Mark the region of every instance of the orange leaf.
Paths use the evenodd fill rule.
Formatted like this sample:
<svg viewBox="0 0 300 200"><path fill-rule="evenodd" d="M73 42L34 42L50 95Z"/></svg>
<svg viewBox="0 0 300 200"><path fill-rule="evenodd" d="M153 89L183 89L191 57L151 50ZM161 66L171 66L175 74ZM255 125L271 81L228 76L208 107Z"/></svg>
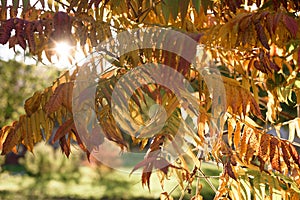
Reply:
<svg viewBox="0 0 300 200"><path fill-rule="evenodd" d="M69 157L71 151L70 144L70 138L68 138L68 141L65 137L61 137L59 141L62 151L64 152L67 157Z"/></svg>
<svg viewBox="0 0 300 200"><path fill-rule="evenodd" d="M33 114L35 112L36 112L40 105L41 101L41 96L42 98L41 92L35 92L34 95L25 101L24 109L25 109L27 115L29 116Z"/></svg>
<svg viewBox="0 0 300 200"><path fill-rule="evenodd" d="M250 137L248 142L246 154L246 158L245 159L247 163L250 163L251 159L252 161L252 156L256 153L259 147L258 143L258 139L255 133L253 131Z"/></svg>
<svg viewBox="0 0 300 200"><path fill-rule="evenodd" d="M271 136L268 134L263 134L261 137L261 139L259 151L258 155L266 162L269 158L270 146L270 142Z"/></svg>
<svg viewBox="0 0 300 200"><path fill-rule="evenodd" d="M290 161L290 158L291 156L288 150L287 144L284 142L282 142L281 145L282 152L283 154L283 158L288 168L289 171L291 167Z"/></svg>
<svg viewBox="0 0 300 200"><path fill-rule="evenodd" d="M53 94L51 96L49 100L46 104L44 108L47 114L51 114L59 109L62 105L65 106L68 110L68 111L72 112L72 92L74 84L73 82L66 82L68 83L63 83L59 85L58 86L55 90Z"/></svg>
<svg viewBox="0 0 300 200"><path fill-rule="evenodd" d="M235 149L239 149L239 146L241 134L241 130L242 128L240 123L238 122L237 122L234 134L234 143Z"/></svg>
<svg viewBox="0 0 300 200"><path fill-rule="evenodd" d="M270 141L270 156L271 164L272 168L280 172L281 172L280 161L280 151L279 153L280 142L274 137L272 137Z"/></svg>
<svg viewBox="0 0 300 200"><path fill-rule="evenodd" d="M7 130L6 128L7 135L3 144L2 151L1 155L5 155L11 151L12 151L13 148L21 142L21 134L17 133L15 127L10 126Z"/></svg>

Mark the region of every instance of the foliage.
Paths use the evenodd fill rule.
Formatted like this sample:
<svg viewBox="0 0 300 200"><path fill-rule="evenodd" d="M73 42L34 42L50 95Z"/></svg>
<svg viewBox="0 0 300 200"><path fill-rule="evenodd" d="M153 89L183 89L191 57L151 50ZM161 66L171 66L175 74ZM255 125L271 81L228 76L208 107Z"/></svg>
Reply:
<svg viewBox="0 0 300 200"><path fill-rule="evenodd" d="M41 178L52 178L56 176L60 176L60 178L67 179L74 177L73 175L77 173L79 169L80 163L82 160L82 154L75 151L71 159L67 159L66 157L62 156L60 151L56 149L49 145L46 145L42 143L35 145L34 154L26 153L24 158L20 162L25 168L27 172L31 175L37 176Z"/></svg>
<svg viewBox="0 0 300 200"><path fill-rule="evenodd" d="M25 113L23 108L24 100L32 95L32 93L43 88L56 76L57 76L58 72L53 69L38 68L37 66L30 65L26 65L12 60L7 61L0 61L0 78L2 82L0 90L0 94L1 98L0 103L0 127L12 122L12 121L17 120L20 115ZM45 70L47 70L47 74L43 75Z"/></svg>
<svg viewBox="0 0 300 200"><path fill-rule="evenodd" d="M114 200L118 199L137 200L153 200L158 199L161 189L159 181L155 176L152 180L151 189L151 193L147 192L147 188L142 188L141 184L137 184L140 180L139 175L134 175L129 178L128 175L117 171L113 171L109 173L103 173L106 171L102 171L102 175L99 175L97 169L89 166L80 165L79 170L66 180L58 176L64 176L59 172L49 179L38 177L40 176L31 176L26 173L12 173L11 170L6 168L4 172L0 173L0 179L5 181L0 182L0 199L66 199L71 198L75 200L78 199L84 200L85 199L99 199ZM215 174L219 172L214 165L205 163L202 170L207 174ZM203 182L204 186L202 192L205 199L209 199L213 197L213 192L208 185ZM169 180L166 189L173 188L177 183L175 177ZM174 191L173 195L177 200L180 195L181 191L178 189ZM218 180L214 178L213 183L217 188L218 184ZM69 162L73 162L72 160L73 156L70 156ZM75 154L80 153L76 151Z"/></svg>
<svg viewBox="0 0 300 200"><path fill-rule="evenodd" d="M300 58L298 20L299 1L283 1L279 0L259 1L228 0L224 1L173 0L145 1L141 0L125 1L120 0L90 1L72 0L64 2L54 1L36 1L42 5L40 9L26 1L21 5L15 0L11 6L4 0L1 3L1 15L0 44L19 45L41 60L43 51L49 61L55 54L54 47L56 42L63 40L73 45L80 44L83 50L91 51L106 39L125 30L141 27L169 27L182 31L204 46L207 51L220 66L222 78L215 86L211 96L204 79L191 64L179 56L161 49L140 49L120 56L114 55L116 68L103 74L99 77L91 77L97 85L95 102L98 122L104 128L104 134L98 138L98 144L102 143L104 137L115 143L123 150L129 149L128 143L133 143L148 150L145 159L136 165L133 171L143 167L142 184L149 187L152 170L159 168L162 181L169 176L171 170L176 177L183 191L201 175L201 159L214 160L223 165L223 170L215 199L263 199L268 198L299 199L300 175L300 163L298 153L292 143L296 133L300 134L298 115L288 109L300 104L299 66ZM80 69L84 68L91 75L97 68L78 66L74 72L66 72L44 91L37 92L25 102L26 115L22 115L19 120L1 129L0 140L3 155L15 149L22 142L31 152L37 142L50 139L55 122L59 127L52 140L59 141L63 152L69 157L70 151L70 143L74 139L88 156L93 149L88 149L77 132L84 132L86 127L75 127L72 110L72 95L74 87L78 89L74 82ZM181 106L175 95L166 88L153 84L144 86L136 90L130 101L131 113L118 113L125 119L132 119L142 124L147 124L148 119L142 110L148 110L155 102L167 109L167 124L158 134L140 133L151 138L137 138L130 125L124 123L121 130L112 113L111 103L113 88L122 75L145 62L165 64L180 72L193 86L198 98L196 104L199 109L197 134L190 130L187 120L182 120L182 108L193 117L194 111L188 106ZM163 149L170 141L185 140L186 136L190 137L187 156L179 156L179 160L173 164L164 155ZM289 141L268 134L268 126L278 129L287 123L290 127ZM224 85L226 101L225 112L217 116L211 112L211 107L217 107L220 100L220 84ZM188 51L192 58L197 48L182 46L182 52ZM201 185L199 185L192 199L201 199ZM88 94L83 91L77 100L82 104ZM135 81L124 84L127 88L137 86ZM189 157L194 165L192 169L186 164ZM215 117L221 130L213 128ZM185 124L184 128L177 133L180 122ZM213 144L206 135L217 138ZM171 198L168 193L162 193L162 198ZM122 94L118 94L119 101L124 103ZM125 137L125 132L129 133L132 137ZM198 151L206 155L200 158ZM211 152L202 150L211 147ZM177 147L176 152L180 154L181 149ZM259 8L253 9L253 2ZM17 8L21 6L22 14ZM144 81L148 78L145 74Z"/></svg>

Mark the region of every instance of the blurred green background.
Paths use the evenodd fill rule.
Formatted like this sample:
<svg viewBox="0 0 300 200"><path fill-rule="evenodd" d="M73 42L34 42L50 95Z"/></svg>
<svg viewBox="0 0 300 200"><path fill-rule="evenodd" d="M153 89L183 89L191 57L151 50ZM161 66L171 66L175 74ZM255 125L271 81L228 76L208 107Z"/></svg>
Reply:
<svg viewBox="0 0 300 200"><path fill-rule="evenodd" d="M34 150L34 154L26 152L24 157L19 159L19 164L2 165L0 176L0 199L116 199L159 199L159 195L164 191L171 192L177 185L177 181L175 177L170 177L170 179L165 181L164 190L161 188L159 180L154 172L150 180L150 192L147 187L142 187L140 174L134 174L130 176L128 173L113 170L102 165L95 160L90 163L86 160L86 156L75 146L69 159L64 156L60 149L54 149L53 146L43 143L39 143ZM203 163L203 170L206 175L217 175L221 172L214 164ZM202 194L205 199L213 199L214 193L208 184L202 179L200 180L203 185ZM181 194L181 190L178 186L172 193L173 199L178 199ZM190 199L195 192L194 186L191 190L191 194L185 193L184 199ZM218 184L218 179L211 179L216 188ZM116 160L111 154L106 159ZM0 156L1 162L4 163L4 157ZM130 171L132 168L126 169L126 164L124 170Z"/></svg>

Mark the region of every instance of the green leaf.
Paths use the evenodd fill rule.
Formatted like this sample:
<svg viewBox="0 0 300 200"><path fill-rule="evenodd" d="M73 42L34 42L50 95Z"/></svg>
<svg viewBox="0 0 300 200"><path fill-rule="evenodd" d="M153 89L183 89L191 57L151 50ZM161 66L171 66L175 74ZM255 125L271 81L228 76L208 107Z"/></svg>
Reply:
<svg viewBox="0 0 300 200"><path fill-rule="evenodd" d="M1 7L4 8L7 6L7 0L1 0Z"/></svg>
<svg viewBox="0 0 300 200"><path fill-rule="evenodd" d="M13 8L16 10L19 6L19 0L13 0Z"/></svg>
<svg viewBox="0 0 300 200"><path fill-rule="evenodd" d="M192 0L193 5L197 12L200 13L200 7L201 3L200 0Z"/></svg>
<svg viewBox="0 0 300 200"><path fill-rule="evenodd" d="M29 0L23 0L23 10L24 12L28 10L27 9L30 7L30 3Z"/></svg>
<svg viewBox="0 0 300 200"><path fill-rule="evenodd" d="M166 23L168 23L170 14L170 10L168 6L163 2L162 3L162 12L165 19Z"/></svg>
<svg viewBox="0 0 300 200"><path fill-rule="evenodd" d="M179 7L179 0L164 0L164 1L166 5L170 10L172 14L173 19L176 20L176 19L178 15Z"/></svg>

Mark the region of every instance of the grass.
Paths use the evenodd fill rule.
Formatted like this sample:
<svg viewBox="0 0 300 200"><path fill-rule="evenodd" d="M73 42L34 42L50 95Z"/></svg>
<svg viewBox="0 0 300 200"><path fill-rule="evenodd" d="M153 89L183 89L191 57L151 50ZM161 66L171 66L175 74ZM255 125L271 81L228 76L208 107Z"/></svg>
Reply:
<svg viewBox="0 0 300 200"><path fill-rule="evenodd" d="M170 192L177 184L176 178L172 177L165 182L164 190L161 189L160 183L155 173L151 176L150 185L151 190L149 192L147 187L143 188L141 182L140 174L134 174L130 176L126 172L103 170L99 171L99 168L92 168L88 166L80 166L79 170L75 172L66 180L60 176L58 171L57 176L46 177L32 176L28 175L22 166L9 166L3 168L3 172L0 175L0 199L109 199L142 199L158 199L161 192L165 191ZM200 180L203 185L202 194L205 199L212 199L214 194L213 190L209 186L204 180ZM206 175L218 175L219 171L214 165L205 163L203 165L203 170ZM181 191L178 186L171 195L177 199L181 195ZM218 179L212 179L212 183L217 187L218 183ZM192 195L186 194L184 199L190 199ZM195 192L195 188L192 188L192 193ZM131 169L126 169L124 170L128 171Z"/></svg>

